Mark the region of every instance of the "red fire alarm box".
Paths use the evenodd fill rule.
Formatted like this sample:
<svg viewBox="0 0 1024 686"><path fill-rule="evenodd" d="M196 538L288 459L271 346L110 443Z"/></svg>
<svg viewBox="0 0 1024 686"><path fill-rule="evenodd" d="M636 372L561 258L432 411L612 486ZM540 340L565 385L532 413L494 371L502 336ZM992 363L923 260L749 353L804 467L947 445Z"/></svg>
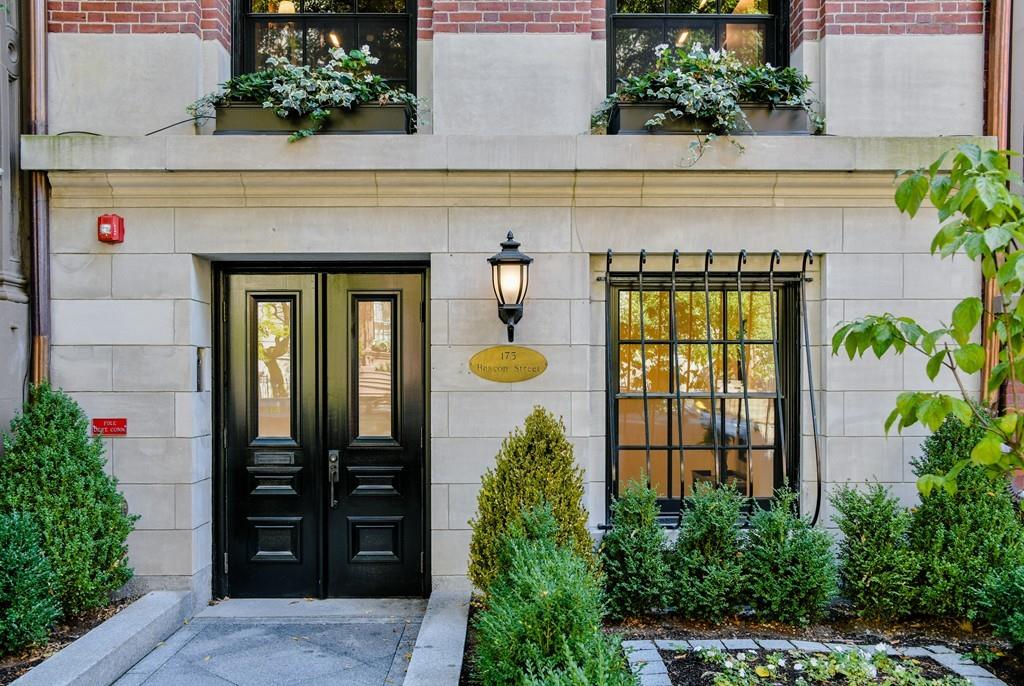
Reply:
<svg viewBox="0 0 1024 686"><path fill-rule="evenodd" d="M98 221L98 240L102 242L111 243L119 243L123 242L125 229L124 224L124 218L119 215L111 213L99 216Z"/></svg>

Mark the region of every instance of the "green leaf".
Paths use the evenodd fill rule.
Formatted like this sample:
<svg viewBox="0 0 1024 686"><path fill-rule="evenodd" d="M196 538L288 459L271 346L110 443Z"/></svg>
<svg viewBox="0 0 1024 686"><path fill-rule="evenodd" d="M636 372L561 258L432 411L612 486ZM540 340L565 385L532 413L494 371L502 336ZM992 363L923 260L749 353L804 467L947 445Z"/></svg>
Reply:
<svg viewBox="0 0 1024 686"><path fill-rule="evenodd" d="M954 308L952 315L953 335L957 342L963 345L967 342L971 333L980 321L983 311L983 305L981 299L977 297L971 297L963 300Z"/></svg>
<svg viewBox="0 0 1024 686"><path fill-rule="evenodd" d="M892 425L900 416L900 411L898 407L897 407L889 414L885 422L884 427L886 434L888 434Z"/></svg>
<svg viewBox="0 0 1024 686"><path fill-rule="evenodd" d="M1001 182L987 174L976 177L975 187L982 202L988 210L992 210L1003 202L1003 200L1006 195L1006 189Z"/></svg>
<svg viewBox="0 0 1024 686"><path fill-rule="evenodd" d="M927 177L920 172L914 172L898 186L895 195L895 202L900 211L908 213L911 217L915 216L922 202L929 191L929 183Z"/></svg>
<svg viewBox="0 0 1024 686"><path fill-rule="evenodd" d="M969 374L973 374L980 370L984 364L986 356L984 349L980 344L972 343L954 350L953 354L957 364L960 369Z"/></svg>
<svg viewBox="0 0 1024 686"><path fill-rule="evenodd" d="M969 403L964 400L956 398L951 398L951 413L963 423L968 425L972 423L974 418L973 412Z"/></svg>
<svg viewBox="0 0 1024 686"><path fill-rule="evenodd" d="M926 372L930 380L934 381L941 369L943 360L946 356L946 350L940 350L930 357L926 366Z"/></svg>
<svg viewBox="0 0 1024 686"><path fill-rule="evenodd" d="M923 496L928 497L936 487L944 487L944 480L941 476L930 474L925 474L918 478L917 485L918 489Z"/></svg>
<svg viewBox="0 0 1024 686"><path fill-rule="evenodd" d="M998 463L1002 458L1002 442L999 437L990 433L985 435L971 451L971 461L980 465L988 465Z"/></svg>
<svg viewBox="0 0 1024 686"><path fill-rule="evenodd" d="M1012 435L1016 429L1018 421L1018 415L1014 413L1008 413L999 418L997 422L998 428L1006 435Z"/></svg>
<svg viewBox="0 0 1024 686"><path fill-rule="evenodd" d="M852 324L845 324L832 336L832 354L834 355L838 354L840 348L845 338L854 325Z"/></svg>
<svg viewBox="0 0 1024 686"><path fill-rule="evenodd" d="M920 421L933 431L937 431L949 413L941 398L933 396L926 399L918 405L916 414L919 421Z"/></svg>

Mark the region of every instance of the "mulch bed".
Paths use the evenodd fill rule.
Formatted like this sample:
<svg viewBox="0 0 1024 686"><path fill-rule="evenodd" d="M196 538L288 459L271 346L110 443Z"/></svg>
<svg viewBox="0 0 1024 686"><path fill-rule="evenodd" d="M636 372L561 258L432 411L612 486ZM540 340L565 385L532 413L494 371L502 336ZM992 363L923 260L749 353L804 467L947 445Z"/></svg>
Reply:
<svg viewBox="0 0 1024 686"><path fill-rule="evenodd" d="M76 617L71 618L64 623L57 625L51 633L49 643L15 654L0 656L0 686L9 684L41 662L70 644L107 619L115 615L139 597L135 596L117 600L105 607L90 611Z"/></svg>
<svg viewBox="0 0 1024 686"><path fill-rule="evenodd" d="M690 652L680 653L661 651L662 657L667 667L672 684L680 686L687 686L701 684L705 686L710 683L708 672L716 673L721 670L715 664L700 657L699 653ZM914 659L913 662L920 667L922 676L931 679L937 679L954 674L931 659ZM773 679L777 679L777 683L789 685L797 684L802 673L792 668L796 661L788 660L785 668L780 668L777 674L773 675ZM847 682L843 680L834 682L838 686Z"/></svg>
<svg viewBox="0 0 1024 686"><path fill-rule="evenodd" d="M995 659L988 661L977 658L974 660L1012 686L1024 686L1024 653L1012 651L1007 643L967 624L947 620L927 619L881 624L857 620L837 611L826 623L801 628L784 625L737 620L714 624L684 620L672 615L665 615L613 624L608 626L626 639L694 639L735 638L792 639L823 642L844 642L873 645L882 642L895 646L925 646L941 644L964 655L981 648L980 653L989 653Z"/></svg>

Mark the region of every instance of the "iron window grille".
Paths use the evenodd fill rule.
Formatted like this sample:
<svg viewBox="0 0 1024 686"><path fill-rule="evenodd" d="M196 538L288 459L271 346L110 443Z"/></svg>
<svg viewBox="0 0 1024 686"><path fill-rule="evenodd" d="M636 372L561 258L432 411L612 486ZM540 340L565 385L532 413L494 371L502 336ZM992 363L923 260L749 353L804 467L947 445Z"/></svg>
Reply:
<svg viewBox="0 0 1024 686"><path fill-rule="evenodd" d="M689 49L699 42L704 48L728 49L746 63L788 64L787 38L788 26L788 3L784 0L610 0L608 15L608 92L615 90L618 79L640 74L652 68L655 62L654 48L661 44Z"/></svg>
<svg viewBox="0 0 1024 686"><path fill-rule="evenodd" d="M696 482L732 483L755 504L766 505L776 488L799 482L801 354L803 295L804 272L744 271L746 253L741 253L736 271L711 271L712 254L708 251L703 272L676 272L679 251L675 252L672 272L645 272L646 253L627 260L639 269L624 271L613 270L611 252L606 273L607 313L607 466L608 504L633 480L644 477L658 494L661 511L669 523L679 515Z"/></svg>
<svg viewBox="0 0 1024 686"><path fill-rule="evenodd" d="M349 50L368 45L372 55L381 59L373 70L394 86L403 86L411 92L415 92L415 40L416 0L235 0L235 35L242 39L234 41L233 70L236 75L263 69L269 56L284 58L296 65L319 66L329 60L329 49L340 47Z"/></svg>

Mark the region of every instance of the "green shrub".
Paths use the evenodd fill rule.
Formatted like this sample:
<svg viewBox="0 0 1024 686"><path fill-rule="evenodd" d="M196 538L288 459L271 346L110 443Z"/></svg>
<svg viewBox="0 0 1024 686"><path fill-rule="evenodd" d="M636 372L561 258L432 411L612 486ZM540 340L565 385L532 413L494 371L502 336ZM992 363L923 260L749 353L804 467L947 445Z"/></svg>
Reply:
<svg viewBox="0 0 1024 686"><path fill-rule="evenodd" d="M957 493L951 496L943 489L936 489L921 498L921 503L913 512L909 535L911 547L918 555L921 569L918 581L917 612L934 616L967 617L975 605L977 585L991 572L1024 565L1024 528L1005 482L991 479L980 467L969 465L959 473ZM945 421L938 431L923 442L923 455L912 462L915 474L945 474L957 460L966 458L984 430L977 424L966 425L951 417Z"/></svg>
<svg viewBox="0 0 1024 686"><path fill-rule="evenodd" d="M892 619L908 615L913 609L918 568L918 558L910 548L907 534L910 523L910 515L882 485L876 484L864 494L846 486L833 495L832 502L837 511L836 523L844 536L839 544L839 571L840 587L846 597L852 604L858 616L876 619Z"/></svg>
<svg viewBox="0 0 1024 686"><path fill-rule="evenodd" d="M526 419L524 429L515 429L503 443L494 467L484 474L478 498L477 515L470 523L473 531L470 547L469 578L484 593L498 574L501 543L510 523L524 511L543 503L549 505L558 524L557 542L568 547L587 562L593 559L593 542L587 529L587 514L581 503L584 494L582 470L575 464L572 445L566 437L564 424L545 409L537 406Z"/></svg>
<svg viewBox="0 0 1024 686"><path fill-rule="evenodd" d="M124 498L117 490L115 481L105 473L102 443L87 435L87 420L80 407L67 395L44 384L33 389L30 402L12 422L10 434L3 436L4 453L0 458L0 512L29 512L41 532L43 549L57 577L59 599L64 613L71 615L106 604L111 593L121 587L131 578L132 570L128 567L125 541L133 527L134 517L127 515Z"/></svg>
<svg viewBox="0 0 1024 686"><path fill-rule="evenodd" d="M832 538L825 531L811 527L807 521L796 514L796 493L787 489L778 491L769 509L756 512L750 519L745 564L749 602L760 619L802 625L816 621L823 617L837 590L836 566L831 548Z"/></svg>
<svg viewBox="0 0 1024 686"><path fill-rule="evenodd" d="M684 617L717 621L736 612L744 598L743 587L742 541L739 529L745 500L731 485L717 488L709 484L697 484L685 512L672 557L673 561L672 593L673 604Z"/></svg>
<svg viewBox="0 0 1024 686"><path fill-rule="evenodd" d="M24 647L42 643L47 639L49 629L61 613L55 596L56 586L53 571L41 548L39 531L28 515L22 513L0 514L0 655L11 653Z"/></svg>
<svg viewBox="0 0 1024 686"><path fill-rule="evenodd" d="M524 686L635 686L639 679L633 675L626 664L620 641L613 637L597 634L591 641L575 650L566 645L563 666L556 669L550 669L538 676L527 677L524 682Z"/></svg>
<svg viewBox="0 0 1024 686"><path fill-rule="evenodd" d="M1017 567L1010 569L1004 569L990 573L977 594L975 609L971 613L972 619L982 619L991 625L995 634L1008 640L1016 646L1024 646L1024 567Z"/></svg>
<svg viewBox="0 0 1024 686"><path fill-rule="evenodd" d="M638 483L630 482L622 496L612 506L612 527L605 535L601 543L600 557L605 578L609 615L616 617L641 615L663 607L669 579L669 569L665 556L666 536L657 519L659 511L656 491Z"/></svg>
<svg viewBox="0 0 1024 686"><path fill-rule="evenodd" d="M520 684L527 675L539 676L566 666L566 653L582 659L600 632L604 611L601 581L594 573L590 564L567 547L559 546L555 538L556 524L550 507L546 505L524 513L521 523L513 523L502 542L501 561L502 571L491 585L485 607L474 620L477 633L476 671L486 686Z"/></svg>

